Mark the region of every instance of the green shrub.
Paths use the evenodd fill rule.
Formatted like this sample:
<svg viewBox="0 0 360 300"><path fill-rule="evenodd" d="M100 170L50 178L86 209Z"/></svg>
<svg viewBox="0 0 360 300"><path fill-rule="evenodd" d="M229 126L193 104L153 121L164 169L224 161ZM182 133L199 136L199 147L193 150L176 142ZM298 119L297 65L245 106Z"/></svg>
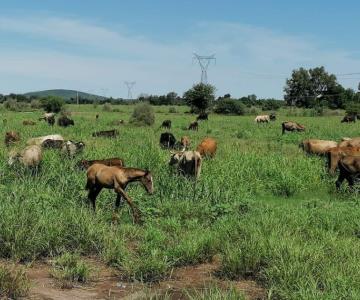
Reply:
<svg viewBox="0 0 360 300"><path fill-rule="evenodd" d="M53 277L62 281L77 282L86 283L89 279L90 273L90 269L80 258L78 254L65 253L59 257L54 261L53 265L53 269L51 273Z"/></svg>
<svg viewBox="0 0 360 300"><path fill-rule="evenodd" d="M177 113L177 111L175 107L170 107L169 109L169 113Z"/></svg>
<svg viewBox="0 0 360 300"><path fill-rule="evenodd" d="M245 113L245 106L240 102L232 99L228 99L226 98L218 101L214 110L215 113L222 114L242 115Z"/></svg>
<svg viewBox="0 0 360 300"><path fill-rule="evenodd" d="M103 111L108 112L112 112L113 111L112 106L110 103L105 103L103 106Z"/></svg>
<svg viewBox="0 0 360 300"><path fill-rule="evenodd" d="M4 266L0 266L0 299L15 299L26 296L28 292L29 288L29 281L23 268L9 268Z"/></svg>
<svg viewBox="0 0 360 300"><path fill-rule="evenodd" d="M130 122L140 126L146 125L149 126L153 125L155 121L155 114L153 109L150 104L146 103L141 103L136 106L131 117Z"/></svg>
<svg viewBox="0 0 360 300"><path fill-rule="evenodd" d="M41 106L45 111L49 113L52 112L56 113L60 112L64 104L64 102L62 98L55 96L48 96L48 97L41 99Z"/></svg>
<svg viewBox="0 0 360 300"><path fill-rule="evenodd" d="M360 103L352 102L351 102L346 105L346 112L347 114L360 115Z"/></svg>
<svg viewBox="0 0 360 300"><path fill-rule="evenodd" d="M35 99L31 101L30 106L31 108L35 109L39 109L41 108L41 104L40 100Z"/></svg>

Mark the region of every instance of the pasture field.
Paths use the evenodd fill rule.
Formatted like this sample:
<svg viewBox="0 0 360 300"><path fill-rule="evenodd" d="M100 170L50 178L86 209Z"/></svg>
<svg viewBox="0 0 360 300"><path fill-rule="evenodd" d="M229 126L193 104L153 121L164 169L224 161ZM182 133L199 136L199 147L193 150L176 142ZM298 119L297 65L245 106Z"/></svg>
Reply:
<svg viewBox="0 0 360 300"><path fill-rule="evenodd" d="M100 106L68 106L76 125L68 128L52 127L36 120L43 112L13 112L1 111L1 117L9 121L0 129L1 137L8 130L19 130L22 140L17 147L22 148L28 138L59 132L67 139L85 142L86 146L83 154L72 160L63 157L55 150L45 150L41 169L35 176L25 169L6 166L8 149L1 143L0 156L0 258L23 263L57 257L68 252L85 257L93 257L120 272L122 280L149 283L166 280L176 268L212 262L216 258L219 262L213 275L223 281L254 280L265 289L266 299L360 299L360 201L358 193L349 193L345 186L339 194L335 190L335 178L327 174L324 158L305 155L298 147L299 142L307 137L338 140L342 137L360 136L360 124L340 124L341 117L287 117L279 114L277 121L267 124L255 125L253 117L209 115L209 121L201 122L198 132L184 130L196 116L184 113L187 108L178 108L179 113L168 113L168 107L154 107L157 123L151 127L136 127L127 123L134 106L116 106L120 112L103 112ZM126 203L121 210L116 223L112 223L115 195L113 191L103 190L97 200L97 212L93 213L86 201L85 172L75 169L75 162L82 158L95 159L117 156L123 158L127 166L148 168L153 172L155 194L150 196L139 184L129 185L128 193L142 212L143 225L134 225ZM159 148L160 124L165 118L173 121L172 133L178 138L187 134L191 139L193 149L206 135L218 140L218 151L214 160L204 160L200 178L196 185L190 180L177 176L168 167L169 151ZM241 296L233 290L210 291L193 293L192 299L237 299ZM127 124L115 127L121 132L117 139L93 138L91 132L116 128L109 122L123 118ZM293 120L305 125L308 130L304 133L288 133L281 136L281 121ZM36 126L22 126L24 119L32 119L38 122ZM95 121L96 112L100 114L99 120ZM171 294L158 297L171 298Z"/></svg>

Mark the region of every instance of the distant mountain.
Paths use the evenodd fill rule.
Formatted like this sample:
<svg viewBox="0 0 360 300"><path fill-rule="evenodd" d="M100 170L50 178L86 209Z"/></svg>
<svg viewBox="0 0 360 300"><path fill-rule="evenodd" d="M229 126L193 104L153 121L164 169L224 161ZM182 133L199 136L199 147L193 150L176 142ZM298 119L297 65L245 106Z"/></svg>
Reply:
<svg viewBox="0 0 360 300"><path fill-rule="evenodd" d="M51 96L57 96L62 98L65 100L71 100L71 98L76 99L77 95L77 91L73 90L59 89L51 89L53 90L49 90L39 91L26 93L23 95L28 96L44 97ZM80 98L92 100L100 100L105 99L105 97L97 95L87 93L83 92L78 92L79 99Z"/></svg>

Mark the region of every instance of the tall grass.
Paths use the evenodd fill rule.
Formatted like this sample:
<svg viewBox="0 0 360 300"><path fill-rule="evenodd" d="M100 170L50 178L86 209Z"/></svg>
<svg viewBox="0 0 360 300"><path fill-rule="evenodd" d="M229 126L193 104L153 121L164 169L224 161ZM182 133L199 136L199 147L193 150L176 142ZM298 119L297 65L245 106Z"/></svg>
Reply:
<svg viewBox="0 0 360 300"><path fill-rule="evenodd" d="M93 159L118 156L124 159L127 166L149 168L155 176L155 194L149 197L139 185L129 185L128 192L140 209L144 220L144 226L133 225L127 205L120 210L117 226L111 223L116 194L105 189L98 197L96 214L89 208L84 188L86 174L75 168L76 160L64 159L54 150L46 150L40 171L35 176L21 168L13 169L6 165L7 149L2 145L0 149L0 257L23 261L47 257L56 257L68 252L75 252L81 255L94 255L120 270L124 277L129 280L156 281L166 277L174 267L210 261L214 255L221 254L222 262L217 274L226 279L253 278L269 290L269 296L276 299L360 299L360 287L356 281L360 274L359 259L360 214L358 196L348 193L334 193L334 179L326 173L325 162L322 158L305 156L298 148L300 140L313 137L338 140L344 136L357 136L359 132L358 124L340 124L340 117L291 117L308 128L306 132L281 135L281 122L290 118L281 114L275 123L256 125L251 117L224 117L210 114L210 121L200 123L199 133L182 130L195 118L190 114L169 113L167 108L158 108L155 125L145 128L128 125L119 126L120 137L116 139L91 138L92 131L111 129L108 125L111 120L120 119L129 120L133 107L123 106L120 113L95 110L93 106L70 107L76 126L69 128L50 127L44 122L30 128L21 126L22 119L36 119L40 113L4 113L9 123L0 129L2 135L8 130L19 130L23 139L17 148L24 147L27 138L58 132L66 138L85 141L86 149L79 158ZM167 165L169 153L158 146L160 123L166 119L172 119L175 136L189 135L194 148L205 135L215 137L219 145L215 159L204 161L200 180L196 184L171 172ZM94 122L96 113L100 114L99 120ZM179 113L185 108L178 108Z"/></svg>

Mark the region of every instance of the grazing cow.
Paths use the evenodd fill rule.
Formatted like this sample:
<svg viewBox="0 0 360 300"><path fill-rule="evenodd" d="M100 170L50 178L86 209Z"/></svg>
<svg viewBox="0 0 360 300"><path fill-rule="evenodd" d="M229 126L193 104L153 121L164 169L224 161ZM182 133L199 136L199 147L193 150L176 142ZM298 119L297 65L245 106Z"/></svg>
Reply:
<svg viewBox="0 0 360 300"><path fill-rule="evenodd" d="M35 168L39 166L41 162L42 158L42 151L40 146L36 145L30 145L32 146L27 146L24 150L20 152L14 151L10 153L9 158L8 165L13 165L16 161L20 162L23 166L31 168Z"/></svg>
<svg viewBox="0 0 360 300"><path fill-rule="evenodd" d="M20 141L20 134L18 132L14 131L10 131L5 133L5 137L4 142L7 147L19 141Z"/></svg>
<svg viewBox="0 0 360 300"><path fill-rule="evenodd" d="M295 122L289 121L287 121L282 123L282 134L284 134L286 130L287 131L293 132L294 131L305 131L305 126L302 125Z"/></svg>
<svg viewBox="0 0 360 300"><path fill-rule="evenodd" d="M188 128L188 130L194 130L198 131L198 123L199 122L195 121L191 123L190 124Z"/></svg>
<svg viewBox="0 0 360 300"><path fill-rule="evenodd" d="M95 137L103 137L116 138L119 134L118 130L114 129L113 130L101 131L96 132L92 133L92 136Z"/></svg>
<svg viewBox="0 0 360 300"><path fill-rule="evenodd" d="M164 148L168 149L172 149L174 148L176 143L176 139L172 133L166 132L164 133L162 133L160 137L160 142L159 142L161 147Z"/></svg>
<svg viewBox="0 0 360 300"><path fill-rule="evenodd" d="M199 152L195 151L181 151L183 152L178 152L172 153L170 158L169 165L170 166L172 166L176 165L178 173L184 176L193 176L197 179L199 178L201 170L202 158Z"/></svg>
<svg viewBox="0 0 360 300"><path fill-rule="evenodd" d="M269 115L270 121L276 121L276 117L275 113L272 113Z"/></svg>
<svg viewBox="0 0 360 300"><path fill-rule="evenodd" d="M53 126L55 123L55 113L45 113L44 112L43 117L39 118L39 121L43 120L47 122L49 125Z"/></svg>
<svg viewBox="0 0 360 300"><path fill-rule="evenodd" d="M183 136L182 138L181 136L180 143L180 144L183 148L183 150L185 150L189 149L189 148L191 144L190 138L187 136Z"/></svg>
<svg viewBox="0 0 360 300"><path fill-rule="evenodd" d="M352 122L354 123L356 122L356 118L357 118L356 114L349 114L345 115L343 119L342 118L341 123L345 123L344 122L348 123Z"/></svg>
<svg viewBox="0 0 360 300"><path fill-rule="evenodd" d="M99 118L99 114L96 114L96 122Z"/></svg>
<svg viewBox="0 0 360 300"><path fill-rule="evenodd" d="M360 155L360 147L336 147L332 148L327 151L328 165L329 173L333 175L334 175L339 162L341 158L346 156L349 155L355 156Z"/></svg>
<svg viewBox="0 0 360 300"><path fill-rule="evenodd" d="M63 145L64 141L63 140L59 140L47 139L45 140L44 140L42 144L41 143L42 148L47 149L61 149Z"/></svg>
<svg viewBox="0 0 360 300"><path fill-rule="evenodd" d="M64 139L61 135L57 134L52 134L54 135L50 135L33 138L29 139L26 144L29 145L36 145L41 146L45 140L55 140L64 141Z"/></svg>
<svg viewBox="0 0 360 300"><path fill-rule="evenodd" d="M79 169L86 170L91 166L96 163L96 164L100 164L108 166L110 166L125 167L124 160L123 160L119 158L108 158L110 159L91 160L82 160L80 161L76 164Z"/></svg>
<svg viewBox="0 0 360 300"><path fill-rule="evenodd" d="M359 177L360 175L360 156L355 156L347 155L349 156L342 157L339 161L338 166L340 171L339 176L336 182L336 188L339 190L343 181L346 179L348 182L350 188L352 189L354 184L355 179Z"/></svg>
<svg viewBox="0 0 360 300"><path fill-rule="evenodd" d="M74 125L74 121L66 116L61 116L58 120L58 126L65 127L67 127L71 125Z"/></svg>
<svg viewBox="0 0 360 300"><path fill-rule="evenodd" d="M131 208L134 220L137 224L140 220L140 212L131 199L125 191L128 183L137 181L141 182L144 187L149 194L153 194L154 190L153 185L153 180L151 171L133 168L123 168L108 166L101 164L94 164L87 169L87 181L86 188L89 192L88 197L92 204L94 211L96 207L95 204L97 196L103 188L114 189L117 195L115 206L116 211L117 210L123 197Z"/></svg>
<svg viewBox="0 0 360 300"><path fill-rule="evenodd" d="M197 145L196 151L198 151L202 157L209 157L213 158L215 156L217 149L217 142L212 138L204 138L198 146Z"/></svg>
<svg viewBox="0 0 360 300"><path fill-rule="evenodd" d="M65 142L64 142L61 149L62 154L63 154L71 158L72 158L77 154L82 152L85 146L86 145L82 142L75 142L70 140Z"/></svg>
<svg viewBox="0 0 360 300"><path fill-rule="evenodd" d="M334 141L315 139L308 139L303 141L302 141L299 146L299 147L303 149L306 153L311 154L323 155L327 153L329 149L333 148L338 146L338 144Z"/></svg>
<svg viewBox="0 0 360 300"><path fill-rule="evenodd" d="M268 115L260 115L256 117L254 121L258 123L258 124L261 123L266 123L270 122L270 116Z"/></svg>
<svg viewBox="0 0 360 300"><path fill-rule="evenodd" d="M25 120L21 123L25 126L31 126L36 125L36 122L35 122L31 120Z"/></svg>
<svg viewBox="0 0 360 300"><path fill-rule="evenodd" d="M161 125L160 128L167 129L169 129L170 131L172 123L171 120L164 120Z"/></svg>
<svg viewBox="0 0 360 300"><path fill-rule="evenodd" d="M342 140L339 144L339 147L360 147L360 137L356 137L354 138L342 138Z"/></svg>
<svg viewBox="0 0 360 300"><path fill-rule="evenodd" d="M197 121L204 120L208 120L208 114L204 112L203 112L199 114L196 119Z"/></svg>

